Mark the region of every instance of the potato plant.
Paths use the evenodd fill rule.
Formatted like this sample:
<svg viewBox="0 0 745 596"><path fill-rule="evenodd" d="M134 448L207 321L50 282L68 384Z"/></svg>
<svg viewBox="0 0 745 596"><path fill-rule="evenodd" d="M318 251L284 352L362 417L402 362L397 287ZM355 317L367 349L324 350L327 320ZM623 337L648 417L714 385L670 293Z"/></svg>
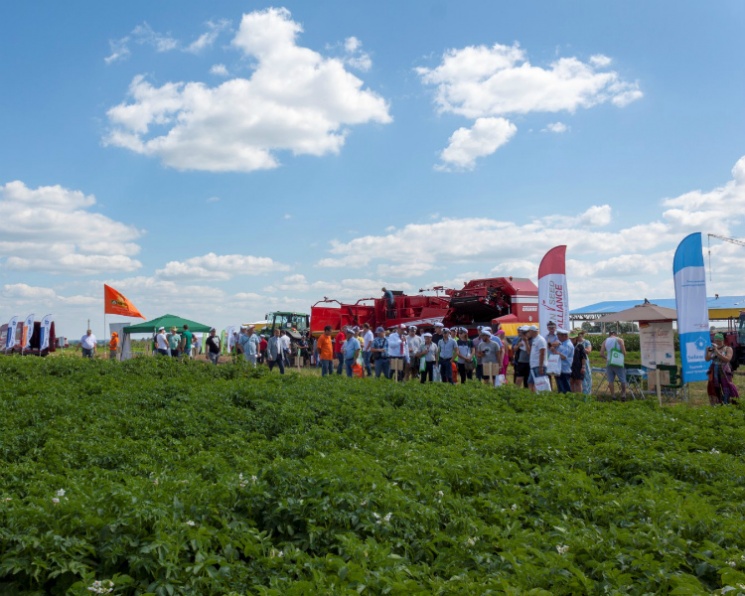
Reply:
<svg viewBox="0 0 745 596"><path fill-rule="evenodd" d="M659 407L653 402L613 403L585 402L582 397L533 394L511 387L397 384L380 380L271 374L242 367L146 358L125 362L0 357L2 420L0 434L0 594L259 594L675 594L745 593L745 424L738 408Z"/></svg>

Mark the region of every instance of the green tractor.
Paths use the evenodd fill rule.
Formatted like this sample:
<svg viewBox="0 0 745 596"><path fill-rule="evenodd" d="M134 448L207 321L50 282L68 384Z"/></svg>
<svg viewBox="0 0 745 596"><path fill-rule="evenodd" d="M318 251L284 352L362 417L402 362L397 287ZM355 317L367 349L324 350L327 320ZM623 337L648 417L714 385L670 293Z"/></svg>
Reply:
<svg viewBox="0 0 745 596"><path fill-rule="evenodd" d="M293 342L298 342L302 337L306 337L310 327L309 322L310 315L306 313L286 312L273 312L265 314L265 319L267 323L262 330L262 335L268 338L272 336L275 328L285 331Z"/></svg>
<svg viewBox="0 0 745 596"><path fill-rule="evenodd" d="M310 315L306 313L286 312L272 312L265 315L266 324L262 330L262 335L267 338L271 337L274 333L274 329L278 328L285 331L290 339L291 348L289 358L289 362L290 366L302 366L305 361L309 359L308 339L310 328Z"/></svg>

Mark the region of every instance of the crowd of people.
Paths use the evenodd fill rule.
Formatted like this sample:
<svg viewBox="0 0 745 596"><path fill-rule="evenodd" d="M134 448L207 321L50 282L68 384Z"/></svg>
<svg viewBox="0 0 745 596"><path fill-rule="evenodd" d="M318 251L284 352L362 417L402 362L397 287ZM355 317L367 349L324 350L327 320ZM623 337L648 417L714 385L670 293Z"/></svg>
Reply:
<svg viewBox="0 0 745 596"><path fill-rule="evenodd" d="M276 367L281 375L293 361L299 366L309 364L320 369L322 376L335 374L350 377L372 376L405 381L460 383L474 381L498 386L509 382L536 391L556 390L561 393L592 393L592 375L588 353L593 349L581 330L568 331L557 327L555 321L549 321L545 338L535 325L520 326L516 337L507 338L504 331L486 326L478 327L476 337L472 338L464 327L448 328L437 322L432 331L421 332L416 326L403 325L390 329L379 327L373 330L369 323L340 330L334 335L333 327L327 326L317 340L303 334L294 343L286 330L277 327L267 339L257 333L253 325L242 326L229 343L233 360L243 359L252 366L266 363L271 371ZM202 352L201 338L184 325L183 329L159 327L154 339L154 354L176 358L193 358ZM213 327L204 342L205 353L212 363L217 364L223 351L221 340ZM626 384L624 367L612 366L609 361L608 378L612 393L614 385L613 379L618 376L624 398ZM81 340L83 355L90 358L95 348L95 338L89 330ZM613 333L602 346L601 353L615 349L625 350L622 340ZM109 346L111 358L115 358L119 340L113 332Z"/></svg>
<svg viewBox="0 0 745 596"><path fill-rule="evenodd" d="M447 328L441 323L436 323L432 332L420 333L418 327L402 325L388 330L378 326L374 331L369 323L345 328L335 334L329 325L317 340L304 333L293 343L287 330L275 328L268 339L257 333L253 325L242 326L229 343L233 360L243 359L252 366L266 363L271 371L276 367L281 375L293 361L299 366L309 364L320 369L322 376L337 374L352 377L374 376L401 381L464 383L471 381L501 385L509 382L508 367L512 367L511 381L516 385L536 391L556 390L560 393L582 393L588 395L592 392L592 370L588 356L593 347L580 328L570 331L558 327L554 321L548 321L546 337L542 336L535 325L520 326L516 338L506 338L503 330L487 326L479 327L477 336L472 340L466 327ZM707 390L711 405L734 403L739 396L732 379L732 349L724 344L722 334L714 334L705 359L710 362ZM154 338L154 354L176 358L193 358L202 352L201 338L184 325L182 329L160 327ZM611 329L599 352L606 360L606 375L611 399L615 398L615 380L619 382L622 401L626 398L627 381L623 358L627 352L623 340ZM204 342L205 354L216 366L223 351L221 340L213 327ZM97 340L89 328L79 342L83 357L92 358L95 352ZM113 331L109 344L110 359L117 359L119 335Z"/></svg>
<svg viewBox="0 0 745 596"><path fill-rule="evenodd" d="M469 338L468 330L460 327L451 329L438 322L432 332L419 333L418 327L402 325L393 329L378 327L374 330L367 323L360 327L348 327L333 335L333 329L328 325L313 348L313 358L322 375L373 376L403 381L417 379L422 383L430 382L463 383L474 381L497 385L511 381L515 384L536 391L554 388L561 393L573 392L589 394L593 388L589 354L592 349L582 330L570 332L557 328L554 321L547 324L548 334L544 338L534 325L520 326L516 337L508 339L500 328L494 331L488 326L478 327L476 338ZM507 373L511 365L512 375Z"/></svg>
<svg viewBox="0 0 745 596"><path fill-rule="evenodd" d="M549 321L545 338L534 325L520 326L516 338L506 338L504 330L483 326L478 328L476 337L470 339L468 330L462 327L448 328L437 322L432 332L422 332L415 326L402 325L392 329L377 327L374 331L369 323L340 330L335 334L329 325L317 340L303 334L294 344L287 330L275 328L268 339L257 333L253 325L242 326L229 341L230 351L234 360L242 359L252 366L266 363L271 371L277 367L281 375L293 361L299 366L306 364L320 368L322 377L334 374L352 377L372 376L403 381L462 383L474 381L498 386L509 382L536 391L552 390L589 394L593 388L589 354L592 348L582 330L557 329L555 322ZM193 358L202 352L201 339L184 324L183 329L159 327L154 339L154 354L177 358ZM205 355L216 365L223 351L221 340L213 327L204 342ZM84 356L92 356L96 339L89 330L81 341ZM109 345L111 358L115 358L119 340L113 332ZM624 369L615 370L625 393ZM619 337L619 345L625 350Z"/></svg>

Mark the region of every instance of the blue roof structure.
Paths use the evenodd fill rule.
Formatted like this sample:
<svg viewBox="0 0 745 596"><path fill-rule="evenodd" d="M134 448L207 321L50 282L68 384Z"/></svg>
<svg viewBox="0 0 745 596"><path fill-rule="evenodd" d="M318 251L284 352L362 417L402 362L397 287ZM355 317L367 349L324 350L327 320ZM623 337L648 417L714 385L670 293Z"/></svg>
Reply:
<svg viewBox="0 0 745 596"><path fill-rule="evenodd" d="M604 315L621 311L643 303L645 299L635 300L605 301L574 309L570 311L570 320L595 320ZM709 309L709 318L713 320L739 316L740 310L745 311L745 296L715 296L707 298L707 305ZM660 299L651 299L648 301L659 306L676 309L676 300L672 298L662 298Z"/></svg>

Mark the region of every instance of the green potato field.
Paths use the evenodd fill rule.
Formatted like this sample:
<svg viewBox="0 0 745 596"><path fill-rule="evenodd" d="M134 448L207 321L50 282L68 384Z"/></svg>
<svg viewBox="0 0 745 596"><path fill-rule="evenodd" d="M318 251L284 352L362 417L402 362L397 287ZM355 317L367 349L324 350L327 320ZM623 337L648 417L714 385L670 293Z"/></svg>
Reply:
<svg viewBox="0 0 745 596"><path fill-rule="evenodd" d="M536 395L511 387L398 384L381 380L271 373L230 364L182 363L163 358L140 358L124 363L74 358L0 358L2 424L0 436L0 593L17 595L72 594L242 595L361 594L745 594L745 424L738 407L658 406L655 400L620 403L585 401L582 396Z"/></svg>

